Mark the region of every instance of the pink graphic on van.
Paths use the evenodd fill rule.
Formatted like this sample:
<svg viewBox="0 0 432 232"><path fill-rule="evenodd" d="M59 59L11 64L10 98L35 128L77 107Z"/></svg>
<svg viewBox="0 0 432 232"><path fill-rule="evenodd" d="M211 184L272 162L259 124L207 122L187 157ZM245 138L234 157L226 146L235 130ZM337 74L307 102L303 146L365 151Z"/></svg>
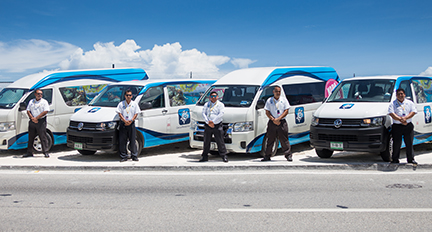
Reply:
<svg viewBox="0 0 432 232"><path fill-rule="evenodd" d="M333 79L329 79L326 83L325 88L325 98L326 98L331 94L333 90L338 84L338 82L337 81Z"/></svg>

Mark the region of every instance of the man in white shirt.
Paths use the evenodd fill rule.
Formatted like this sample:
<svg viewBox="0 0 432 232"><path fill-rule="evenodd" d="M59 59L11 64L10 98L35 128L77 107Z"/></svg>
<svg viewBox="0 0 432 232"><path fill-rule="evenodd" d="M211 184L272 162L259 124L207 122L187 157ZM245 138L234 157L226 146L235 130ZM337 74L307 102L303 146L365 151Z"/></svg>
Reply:
<svg viewBox="0 0 432 232"><path fill-rule="evenodd" d="M393 118L392 130L393 142L393 150L392 159L391 163L399 163L400 150L402 142L402 135L406 146L406 154L407 162L411 163L416 165L417 163L414 159L413 149L414 127L412 123L412 118L417 112L415 105L411 100L405 99L406 95L404 89L400 88L396 92L397 99L390 103L388 110L389 115Z"/></svg>
<svg viewBox="0 0 432 232"><path fill-rule="evenodd" d="M224 132L222 123L224 111L224 104L218 100L218 96L217 92L213 91L210 94L210 100L205 104L203 108L202 115L205 121L204 141L202 157L198 162L204 162L208 161L208 154L210 151L210 147L211 143L212 135L214 135L218 149L219 154L224 162L228 162L227 153L224 141Z"/></svg>
<svg viewBox="0 0 432 232"><path fill-rule="evenodd" d="M291 149L288 138L288 125L285 119L288 113L290 106L289 102L284 98L281 97L281 89L279 86L275 86L273 90L274 97L267 99L264 109L266 110L266 114L269 119L266 133L267 139L267 145L265 155L261 161L270 161L273 148L276 138L278 138L284 151L285 158L291 162L292 160L292 156Z"/></svg>
<svg viewBox="0 0 432 232"><path fill-rule="evenodd" d="M139 161L137 152L136 143L136 128L134 123L136 118L141 111L137 103L132 100L132 90L125 90L125 100L120 102L117 107L116 111L119 115L120 119L119 132L119 153L121 158L120 162L124 162L128 160L127 148L126 147L128 140L129 140L131 152L131 159L134 161Z"/></svg>
<svg viewBox="0 0 432 232"><path fill-rule="evenodd" d="M46 115L50 109L49 108L49 102L42 98L43 94L42 90L36 88L35 92L35 99L30 100L27 109L27 114L30 120L29 122L28 129L29 138L28 143L27 154L23 155L23 157L33 157L33 144L35 138L38 134L41 141L42 151L45 157L49 159L48 148L48 140L46 130L47 123L46 120Z"/></svg>

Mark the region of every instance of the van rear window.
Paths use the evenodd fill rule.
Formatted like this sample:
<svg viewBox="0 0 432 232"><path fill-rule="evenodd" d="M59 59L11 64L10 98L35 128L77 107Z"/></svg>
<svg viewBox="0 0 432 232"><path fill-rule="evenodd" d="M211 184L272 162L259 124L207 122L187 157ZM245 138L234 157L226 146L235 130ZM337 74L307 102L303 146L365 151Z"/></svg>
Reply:
<svg viewBox="0 0 432 232"><path fill-rule="evenodd" d="M296 105L320 102L324 99L325 93L325 87L326 83L324 82L320 82L316 83L294 84L284 85L282 86L286 95L286 97L291 105Z"/></svg>

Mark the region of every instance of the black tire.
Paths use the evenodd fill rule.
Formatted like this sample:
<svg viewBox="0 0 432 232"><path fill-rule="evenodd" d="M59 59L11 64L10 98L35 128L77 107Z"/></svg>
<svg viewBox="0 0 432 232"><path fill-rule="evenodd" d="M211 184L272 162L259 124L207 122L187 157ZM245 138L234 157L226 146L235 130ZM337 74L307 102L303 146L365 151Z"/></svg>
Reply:
<svg viewBox="0 0 432 232"><path fill-rule="evenodd" d="M33 146L34 150L38 152L42 152L42 146L41 141L39 137L39 135L37 135L34 140L33 142ZM48 140L48 146L47 151L50 151L53 145L53 139L50 133L46 132L46 136Z"/></svg>
<svg viewBox="0 0 432 232"><path fill-rule="evenodd" d="M262 148L260 152L259 151L260 156L265 157L266 153L267 143L267 135L265 135L263 139ZM277 152L279 143L279 141L276 137L275 142L273 146L273 150L271 154L271 157L275 156Z"/></svg>
<svg viewBox="0 0 432 232"><path fill-rule="evenodd" d="M141 141L140 136L137 135L135 141L135 145L137 149L137 155L139 156L142 151L143 145L143 141ZM130 146L129 140L126 146L127 154L130 155L131 155L131 151Z"/></svg>
<svg viewBox="0 0 432 232"><path fill-rule="evenodd" d="M388 162L390 163L393 150L393 139L391 133L390 133L386 142L386 150L380 153L380 155L383 161Z"/></svg>
<svg viewBox="0 0 432 232"><path fill-rule="evenodd" d="M83 150L78 150L78 152L82 155L93 155L97 152L96 151L84 150Z"/></svg>
<svg viewBox="0 0 432 232"><path fill-rule="evenodd" d="M315 149L317 155L321 158L330 158L332 156L333 152L332 150L324 149L321 150Z"/></svg>

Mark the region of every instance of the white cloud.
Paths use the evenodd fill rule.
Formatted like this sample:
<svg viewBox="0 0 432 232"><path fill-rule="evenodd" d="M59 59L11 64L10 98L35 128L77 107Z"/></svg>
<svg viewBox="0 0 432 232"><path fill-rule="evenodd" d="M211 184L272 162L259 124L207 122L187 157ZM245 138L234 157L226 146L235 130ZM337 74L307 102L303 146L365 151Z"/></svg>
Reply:
<svg viewBox="0 0 432 232"><path fill-rule="evenodd" d="M7 72L25 72L26 70L46 67L54 65L58 65L59 61L68 58L78 47L65 42L53 41L46 41L34 39L30 40L19 40L8 43L0 42L0 70L3 70Z"/></svg>
<svg viewBox="0 0 432 232"><path fill-rule="evenodd" d="M232 61L231 62L235 67L243 69L244 68L248 68L250 64L251 64L257 61L255 60L253 60L241 58L234 58L230 60Z"/></svg>
<svg viewBox="0 0 432 232"><path fill-rule="evenodd" d="M432 76L432 67L428 67L424 72L420 73L420 75L425 76Z"/></svg>
<svg viewBox="0 0 432 232"><path fill-rule="evenodd" d="M194 78L212 78L216 79L221 77L225 74L226 70L221 71L219 66L229 63L231 61L235 68L245 68L256 61L238 58L232 59L226 56L212 56L196 49L183 50L181 44L177 42L160 45L154 45L153 48L144 50L133 40L126 40L117 47L113 42L103 43L99 42L93 45L93 50L85 51L81 48L68 43L56 41L34 40L20 40L9 43L0 42L0 75L5 76L14 77L22 76L45 69L58 69L65 70L80 69L103 68L111 68L113 63L117 67L139 67L144 69L149 74L150 78L189 78L191 71Z"/></svg>

